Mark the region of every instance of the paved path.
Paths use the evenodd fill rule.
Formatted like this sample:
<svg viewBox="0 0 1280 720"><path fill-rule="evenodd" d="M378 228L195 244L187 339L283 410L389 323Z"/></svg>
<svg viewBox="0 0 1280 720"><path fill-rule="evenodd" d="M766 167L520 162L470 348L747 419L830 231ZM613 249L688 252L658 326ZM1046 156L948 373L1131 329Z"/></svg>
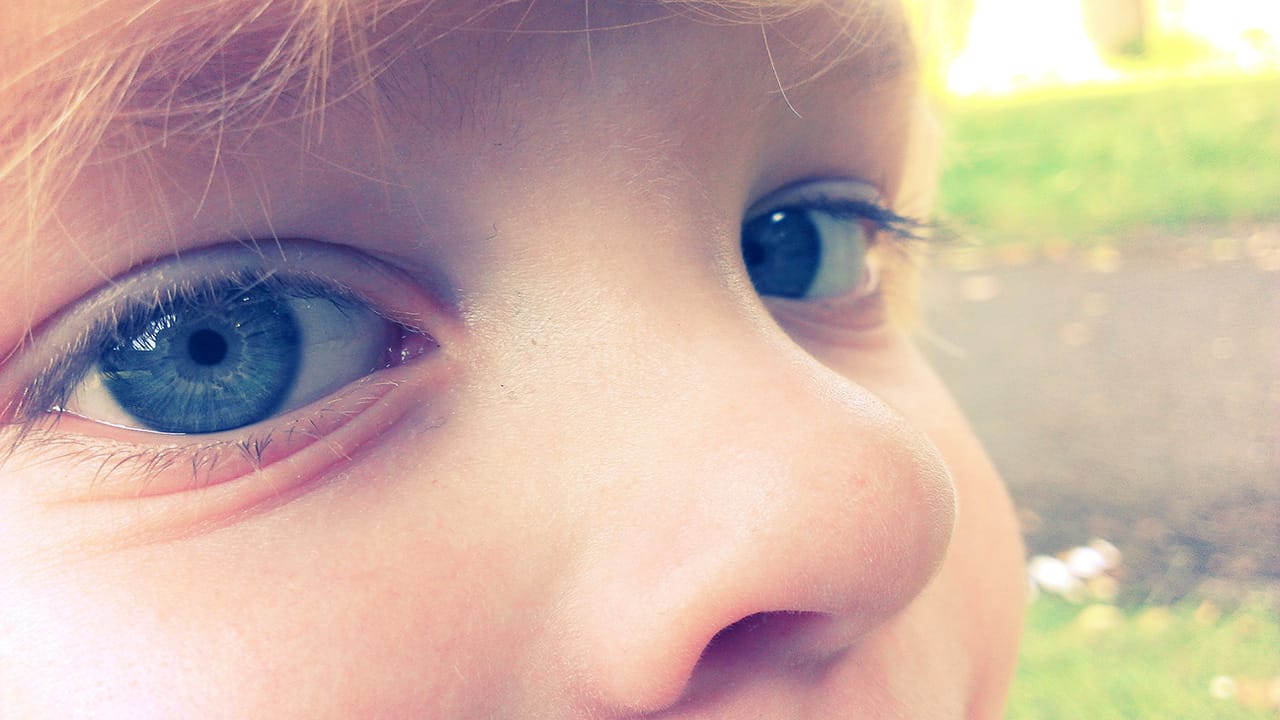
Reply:
<svg viewBox="0 0 1280 720"><path fill-rule="evenodd" d="M1054 552L1102 535L1126 553L1128 597L1167 601L1192 590L1229 595L1248 587L1280 587L1280 229L1278 224L1221 236L1125 244L1126 251L1060 252L1055 259L1017 249L975 258L955 249L926 273L925 346L977 428L1009 484L1022 513L1032 551Z"/></svg>

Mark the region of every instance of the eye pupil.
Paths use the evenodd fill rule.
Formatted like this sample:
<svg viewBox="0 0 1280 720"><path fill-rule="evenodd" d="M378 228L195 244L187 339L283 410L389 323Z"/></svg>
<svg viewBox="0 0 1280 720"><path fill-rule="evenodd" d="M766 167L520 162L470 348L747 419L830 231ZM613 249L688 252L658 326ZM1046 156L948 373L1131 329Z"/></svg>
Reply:
<svg viewBox="0 0 1280 720"><path fill-rule="evenodd" d="M199 365L206 366L216 365L224 360L227 356L228 346L226 339L220 334L212 330L206 329L201 329L192 333L188 340L188 353L192 361Z"/></svg>
<svg viewBox="0 0 1280 720"><path fill-rule="evenodd" d="M818 230L804 209L785 209L774 211L751 220L742 226L741 250L751 281L760 295L789 298L804 298L817 275L822 258L822 245Z"/></svg>

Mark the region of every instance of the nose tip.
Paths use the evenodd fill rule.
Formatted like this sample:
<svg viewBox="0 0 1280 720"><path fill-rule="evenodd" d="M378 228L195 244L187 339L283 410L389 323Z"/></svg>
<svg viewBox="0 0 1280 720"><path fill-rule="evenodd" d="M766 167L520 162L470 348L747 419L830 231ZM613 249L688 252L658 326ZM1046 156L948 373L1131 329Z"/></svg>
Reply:
<svg viewBox="0 0 1280 720"><path fill-rule="evenodd" d="M865 391L846 383L820 391L775 383L753 392L754 400L773 412L720 405L721 417L700 417L699 428L734 428L734 432L684 432L669 437L661 450L653 449L658 469L635 484L627 521L602 528L588 572L578 583L577 652L599 702L631 713L658 712L741 676L744 667L760 673L787 674L831 660L911 602L941 565L954 521L955 499L950 477L933 445Z"/></svg>

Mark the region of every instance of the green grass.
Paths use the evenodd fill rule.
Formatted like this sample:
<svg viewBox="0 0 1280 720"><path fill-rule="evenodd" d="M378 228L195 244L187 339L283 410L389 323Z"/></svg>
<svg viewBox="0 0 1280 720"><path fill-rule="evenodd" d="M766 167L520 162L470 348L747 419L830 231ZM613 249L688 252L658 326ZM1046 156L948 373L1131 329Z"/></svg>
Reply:
<svg viewBox="0 0 1280 720"><path fill-rule="evenodd" d="M1171 718L1275 720L1278 709L1246 708L1251 699L1222 700L1209 695L1210 680L1219 675L1238 677L1242 695L1254 692L1262 681L1280 676L1280 615L1258 603L1217 618L1196 617L1195 606L1118 611L1119 624L1107 630L1084 631L1080 619L1081 607L1053 598L1042 598L1030 606L1019 666L1006 715L1007 720L1150 720Z"/></svg>
<svg viewBox="0 0 1280 720"><path fill-rule="evenodd" d="M1280 75L1222 80L1170 80L1105 88L1073 89L1001 99L959 100L947 112L948 133L941 197L943 221L991 242L1062 240L1086 242L1094 238L1120 235L1151 226L1179 229L1197 223L1224 224L1280 219Z"/></svg>

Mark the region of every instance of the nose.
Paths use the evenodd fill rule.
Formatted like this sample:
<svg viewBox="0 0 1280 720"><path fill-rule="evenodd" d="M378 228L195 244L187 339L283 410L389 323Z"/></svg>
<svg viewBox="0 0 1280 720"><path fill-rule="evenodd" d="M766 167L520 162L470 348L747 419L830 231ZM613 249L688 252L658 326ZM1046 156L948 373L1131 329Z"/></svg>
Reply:
<svg viewBox="0 0 1280 720"><path fill-rule="evenodd" d="M727 682L744 667L783 674L830 660L905 607L930 579L944 558L954 519L955 500L951 479L934 446L864 388L832 372L785 342L763 342L755 329L736 337L701 338L666 353L655 410L640 427L613 428L619 435L595 439L612 458L610 493L591 503L590 543L563 606L563 629L575 694L602 716L654 713Z"/></svg>

